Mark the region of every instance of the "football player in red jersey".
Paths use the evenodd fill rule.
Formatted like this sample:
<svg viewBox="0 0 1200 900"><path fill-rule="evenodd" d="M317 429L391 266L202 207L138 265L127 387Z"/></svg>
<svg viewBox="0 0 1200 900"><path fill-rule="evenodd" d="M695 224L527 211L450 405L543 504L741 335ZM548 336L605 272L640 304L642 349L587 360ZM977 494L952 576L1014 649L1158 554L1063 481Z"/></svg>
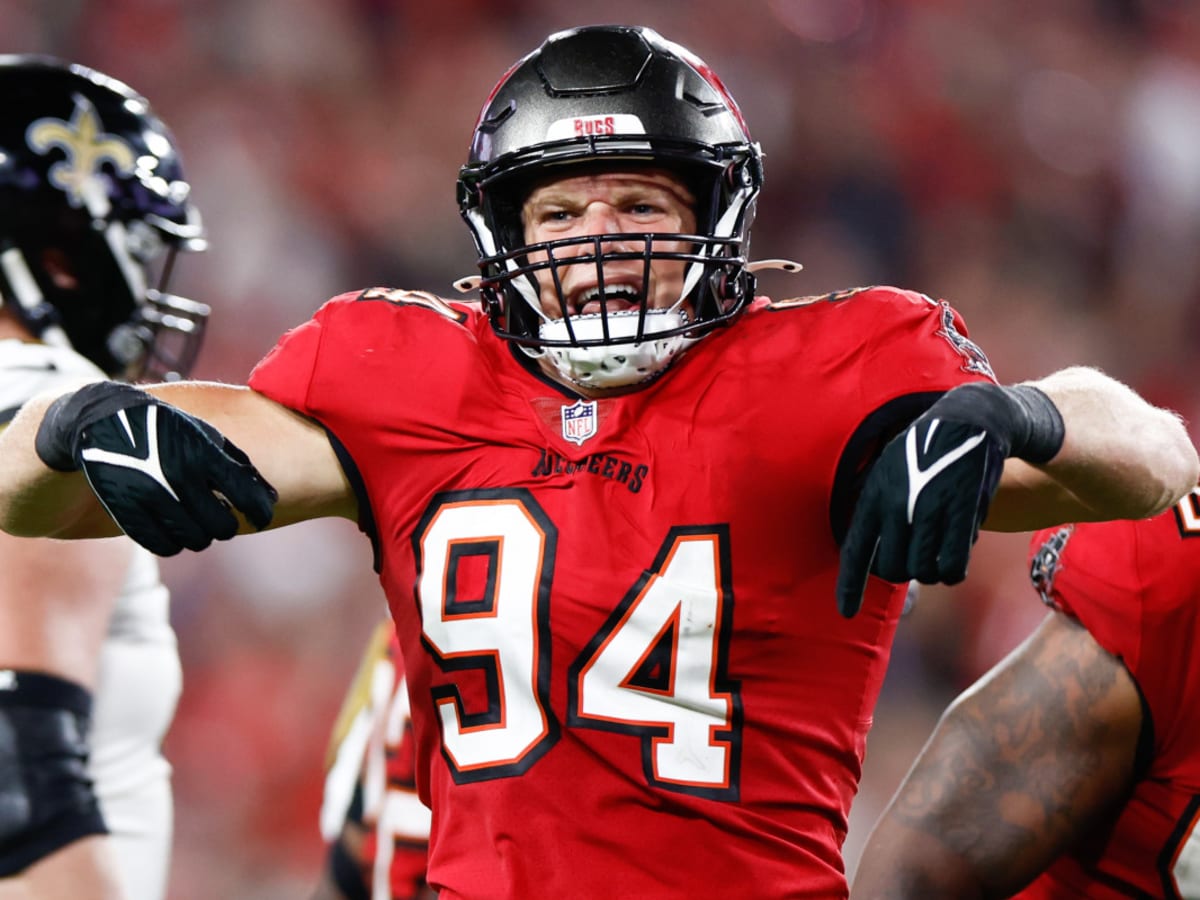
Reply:
<svg viewBox="0 0 1200 900"><path fill-rule="evenodd" d="M391 619L376 626L335 725L327 761L326 787L321 812L321 831L330 849L315 900L425 900L434 896L425 883L430 811L418 800L415 784L415 752L407 687L399 642Z"/></svg>
<svg viewBox="0 0 1200 900"><path fill-rule="evenodd" d="M1033 584L1053 610L1034 634L951 706L868 840L854 887L854 896L867 900L1021 896L1025 898L1183 898L1200 896L1200 719L1195 715L1200 693L1200 492L1186 495L1173 509L1147 520L1079 524L1040 531L1031 542Z"/></svg>
<svg viewBox="0 0 1200 900"><path fill-rule="evenodd" d="M422 291L375 289L338 296L282 339L241 387L186 382L141 390L94 386L28 403L0 442L0 526L13 532L89 538L122 529L161 554L317 516L350 517L370 537L405 659L417 753L417 791L432 811L428 880L442 897L715 896L753 889L757 896L834 898L847 894L841 850L868 731L908 580L961 581L979 527L1026 530L1068 521L1141 517L1162 511L1196 484L1200 463L1180 419L1091 368L1067 369L1032 384L1002 387L949 304L886 286L773 303L756 295L747 239L762 172L760 152L721 81L690 52L641 27L595 26L555 34L507 73L484 105L459 182L459 205L479 248L481 304L452 302Z"/></svg>

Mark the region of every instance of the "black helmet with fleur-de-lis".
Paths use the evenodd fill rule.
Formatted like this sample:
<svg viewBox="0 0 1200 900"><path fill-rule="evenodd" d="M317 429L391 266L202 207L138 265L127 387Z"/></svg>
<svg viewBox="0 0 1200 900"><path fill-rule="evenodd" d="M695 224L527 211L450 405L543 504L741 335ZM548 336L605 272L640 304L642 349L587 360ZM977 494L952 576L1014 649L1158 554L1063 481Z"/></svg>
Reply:
<svg viewBox="0 0 1200 900"><path fill-rule="evenodd" d="M0 282L0 301L37 337L48 342L67 343L112 376L125 379L182 377L196 360L209 307L165 293L176 252L204 249L204 231L183 173L173 136L145 99L124 84L95 70L42 55L0 55Z"/></svg>

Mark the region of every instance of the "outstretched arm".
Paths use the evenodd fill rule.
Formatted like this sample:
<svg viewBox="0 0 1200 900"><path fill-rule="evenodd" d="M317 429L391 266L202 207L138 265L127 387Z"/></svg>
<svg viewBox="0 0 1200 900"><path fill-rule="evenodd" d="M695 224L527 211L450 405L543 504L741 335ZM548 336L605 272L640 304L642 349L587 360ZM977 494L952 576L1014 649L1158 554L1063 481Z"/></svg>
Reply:
<svg viewBox="0 0 1200 900"><path fill-rule="evenodd" d="M1000 484L983 527L999 531L1025 531L1067 522L1146 518L1163 511L1194 487L1200 472L1196 451L1180 418L1170 411L1154 407L1126 386L1092 368L1072 367L1031 383L1049 396L1061 414L1065 429L1062 447L1050 461L1037 467L1016 458L1007 459Z"/></svg>
<svg viewBox="0 0 1200 900"><path fill-rule="evenodd" d="M869 471L841 547L837 601L842 614L857 615L869 573L895 583L914 579L923 583L959 583L966 575L969 555L981 527L999 531L1025 531L1069 522L1146 518L1164 510L1197 485L1200 460L1178 415L1152 406L1127 387L1092 368L1070 368L1033 383L1008 387L975 382L950 389L885 447Z"/></svg>
<svg viewBox="0 0 1200 900"><path fill-rule="evenodd" d="M1111 813L1132 781L1142 719L1141 704L1134 681L1120 661L1103 650L1077 622L1053 612L1026 642L951 705L869 837L853 885L852 898L879 900L1004 897L1028 884L1103 815Z"/></svg>
<svg viewBox="0 0 1200 900"><path fill-rule="evenodd" d="M320 426L248 388L201 382L180 382L147 387L147 392L213 426L247 455L260 474L279 493L270 528L320 516L355 517L357 510L356 500L327 437ZM48 468L35 451L35 437L54 396L42 396L30 401L0 436L0 529L15 535L78 538L110 536L121 533L80 471L62 472ZM239 532L253 530L253 526L240 519Z"/></svg>

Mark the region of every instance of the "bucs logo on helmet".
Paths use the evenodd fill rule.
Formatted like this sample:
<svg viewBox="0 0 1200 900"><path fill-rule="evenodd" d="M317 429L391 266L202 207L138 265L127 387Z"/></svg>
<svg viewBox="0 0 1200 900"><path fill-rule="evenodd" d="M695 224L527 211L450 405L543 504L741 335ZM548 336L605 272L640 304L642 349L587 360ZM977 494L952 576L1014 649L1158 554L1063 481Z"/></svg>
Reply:
<svg viewBox="0 0 1200 900"><path fill-rule="evenodd" d="M1038 592L1043 602L1051 607L1058 607L1053 598L1053 583L1061 561L1061 556L1074 529L1071 524L1057 530L1045 540L1032 557L1030 575L1034 587Z"/></svg>

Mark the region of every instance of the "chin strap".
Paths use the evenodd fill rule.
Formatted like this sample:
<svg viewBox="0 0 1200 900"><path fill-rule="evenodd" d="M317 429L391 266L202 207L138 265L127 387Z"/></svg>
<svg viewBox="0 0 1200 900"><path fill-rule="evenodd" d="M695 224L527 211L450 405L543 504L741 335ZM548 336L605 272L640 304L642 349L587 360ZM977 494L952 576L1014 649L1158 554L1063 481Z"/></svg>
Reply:
<svg viewBox="0 0 1200 900"><path fill-rule="evenodd" d="M70 348L71 344L65 332L57 322L57 316L53 308L45 299L21 251L16 247L9 247L0 253L0 307L4 302L4 297L10 296L18 308L14 312L22 323L41 341L52 346Z"/></svg>

